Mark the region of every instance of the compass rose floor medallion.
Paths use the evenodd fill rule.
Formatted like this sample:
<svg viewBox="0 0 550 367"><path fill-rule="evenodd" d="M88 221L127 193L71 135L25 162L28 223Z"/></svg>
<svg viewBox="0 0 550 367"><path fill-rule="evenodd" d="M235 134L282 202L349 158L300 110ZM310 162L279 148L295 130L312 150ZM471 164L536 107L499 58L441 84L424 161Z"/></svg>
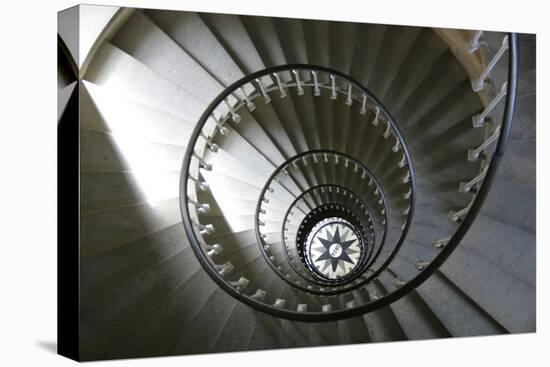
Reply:
<svg viewBox="0 0 550 367"><path fill-rule="evenodd" d="M313 227L308 237L307 246L307 254L309 261L314 271L326 279L335 280L343 278L350 274L357 266L361 258L363 251L363 245L353 225L345 219L337 217L331 217L323 220Z"/></svg>

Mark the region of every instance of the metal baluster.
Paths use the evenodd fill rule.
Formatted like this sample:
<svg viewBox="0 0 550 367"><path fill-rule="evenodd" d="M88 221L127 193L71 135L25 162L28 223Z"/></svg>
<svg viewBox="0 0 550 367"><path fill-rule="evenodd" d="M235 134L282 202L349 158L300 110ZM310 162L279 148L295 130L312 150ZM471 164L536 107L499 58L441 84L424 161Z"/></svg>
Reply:
<svg viewBox="0 0 550 367"><path fill-rule="evenodd" d="M197 223L194 224L198 227L200 235L207 235L212 234L215 230L214 226L212 224L208 224L204 225Z"/></svg>
<svg viewBox="0 0 550 367"><path fill-rule="evenodd" d="M261 93L264 98L265 104L270 103L271 99L267 93L263 84L260 80L261 79L255 79L255 80L259 87Z"/></svg>
<svg viewBox="0 0 550 367"><path fill-rule="evenodd" d="M397 277L394 280L394 284L396 288L400 288L406 284L406 282Z"/></svg>
<svg viewBox="0 0 550 367"><path fill-rule="evenodd" d="M241 120L241 119L240 115L236 113L233 107L228 101L227 99L224 99L224 101L229 110L232 119L235 123L239 123Z"/></svg>
<svg viewBox="0 0 550 367"><path fill-rule="evenodd" d="M286 300L284 299L278 298L274 301L276 302L272 305L275 307L282 308L284 308L286 304Z"/></svg>
<svg viewBox="0 0 550 367"><path fill-rule="evenodd" d="M482 127L488 114L493 110L498 103L507 93L507 82L504 82L498 94L494 97L483 111L479 114L477 114L472 117L473 123L473 127L477 128Z"/></svg>
<svg viewBox="0 0 550 367"><path fill-rule="evenodd" d="M223 248L220 244L216 244L210 245L208 244L204 246L207 251L207 255L210 257L217 255L223 252Z"/></svg>
<svg viewBox="0 0 550 367"><path fill-rule="evenodd" d="M373 125L376 126L378 125L379 121L380 108L377 105L376 107L376 111L374 120L372 122Z"/></svg>
<svg viewBox="0 0 550 367"><path fill-rule="evenodd" d="M398 167L403 168L405 166L406 162L406 157L404 153L402 156L401 162L400 160L398 163Z"/></svg>
<svg viewBox="0 0 550 367"><path fill-rule="evenodd" d="M396 141L394 147L393 145L392 150L395 154L396 153L398 152L400 148L400 144L399 140L397 136L395 136Z"/></svg>
<svg viewBox="0 0 550 367"><path fill-rule="evenodd" d="M318 75L316 71L311 71L314 81L314 96L319 96L321 95L321 91L319 86Z"/></svg>
<svg viewBox="0 0 550 367"><path fill-rule="evenodd" d="M231 282L233 281L227 282L234 287L239 291L241 291L247 288L249 284L250 283L248 279L244 277L240 277L237 281Z"/></svg>
<svg viewBox="0 0 550 367"><path fill-rule="evenodd" d="M219 271L217 272L222 276L224 276L230 273L234 270L234 267L232 263L230 262L226 262L226 263L222 265L218 264L214 264L214 268Z"/></svg>
<svg viewBox="0 0 550 367"><path fill-rule="evenodd" d="M391 128L390 123L389 121L386 121L387 125L386 129L383 134L383 136L385 139L389 138L391 132Z"/></svg>
<svg viewBox="0 0 550 367"><path fill-rule="evenodd" d="M435 248L440 249L444 247L450 240L451 239L440 239L434 238L432 242L432 246Z"/></svg>
<svg viewBox="0 0 550 367"><path fill-rule="evenodd" d="M196 184L200 191L208 191L209 189L209 184L205 181L203 181L190 175L187 177Z"/></svg>
<svg viewBox="0 0 550 367"><path fill-rule="evenodd" d="M298 95L303 95L304 93L304 89L303 89L299 74L300 73L296 70L292 70L292 72L295 76L296 80L297 92Z"/></svg>
<svg viewBox="0 0 550 367"><path fill-rule="evenodd" d="M250 112L254 111L256 107L255 106L251 101L247 95L243 87L241 87L239 88L242 94L247 108Z"/></svg>
<svg viewBox="0 0 550 367"><path fill-rule="evenodd" d="M471 205L470 203L468 206L463 209L457 211L453 210L449 211L448 218L450 220L455 222L457 221L469 212Z"/></svg>
<svg viewBox="0 0 550 367"><path fill-rule="evenodd" d="M267 292L262 289L257 289L255 293L251 296L252 299L259 300L264 300Z"/></svg>
<svg viewBox="0 0 550 367"><path fill-rule="evenodd" d="M204 159L194 152L193 153L193 157L195 157L198 161L199 159L200 168L204 169L207 171L211 171L212 169L212 164L207 163Z"/></svg>
<svg viewBox="0 0 550 367"><path fill-rule="evenodd" d="M472 187L479 182L486 176L488 168L488 166L485 166L480 173L480 174L475 177L471 180L467 182L461 182L459 188L459 192L469 192Z"/></svg>
<svg viewBox="0 0 550 367"><path fill-rule="evenodd" d="M207 145L210 150L215 153L217 152L219 148L218 145L212 142L212 138L208 137L201 131L199 135L204 139L205 139Z"/></svg>
<svg viewBox="0 0 550 367"><path fill-rule="evenodd" d="M333 100L336 100L337 98L337 93L336 89L335 76L331 74L330 76L331 82L331 97L329 97Z"/></svg>
<svg viewBox="0 0 550 367"><path fill-rule="evenodd" d="M417 270L421 271L425 269L430 263L426 261L418 260L415 265L417 269Z"/></svg>
<svg viewBox="0 0 550 367"><path fill-rule="evenodd" d="M281 83L280 77L278 73L273 73L274 76L276 80L280 93L280 98L284 98L287 95L282 82Z"/></svg>
<svg viewBox="0 0 550 367"><path fill-rule="evenodd" d="M468 44L468 51L469 53L473 53L478 50L481 44L480 40L482 36L483 32L484 31L476 31Z"/></svg>
<svg viewBox="0 0 550 367"><path fill-rule="evenodd" d="M348 83L348 91L347 96L346 105L351 106L352 104L352 84L350 83Z"/></svg>
<svg viewBox="0 0 550 367"><path fill-rule="evenodd" d="M209 212L210 210L210 205L206 203L204 204L199 203L191 199L188 199L188 203L194 205L198 213L204 214Z"/></svg>
<svg viewBox="0 0 550 367"><path fill-rule="evenodd" d="M474 161L478 159L481 152L484 150L499 137L500 131L501 126L498 126L491 135L491 136L488 137L486 141L481 144L478 148L468 150L468 160L470 161Z"/></svg>
<svg viewBox="0 0 550 367"><path fill-rule="evenodd" d="M478 79L472 81L472 87L473 91L477 92L483 89L485 84L485 81L491 71L507 49L508 49L508 36L506 35L503 39L501 47L493 57L483 72Z"/></svg>
<svg viewBox="0 0 550 367"><path fill-rule="evenodd" d="M221 122L212 112L211 116L213 120L218 127L220 134L225 136L226 135L230 132L229 128L225 127L223 122Z"/></svg>
<svg viewBox="0 0 550 367"><path fill-rule="evenodd" d="M365 115L367 110L366 108L367 102L367 97L364 93L363 95L362 98L362 103L361 107L360 112L362 115Z"/></svg>

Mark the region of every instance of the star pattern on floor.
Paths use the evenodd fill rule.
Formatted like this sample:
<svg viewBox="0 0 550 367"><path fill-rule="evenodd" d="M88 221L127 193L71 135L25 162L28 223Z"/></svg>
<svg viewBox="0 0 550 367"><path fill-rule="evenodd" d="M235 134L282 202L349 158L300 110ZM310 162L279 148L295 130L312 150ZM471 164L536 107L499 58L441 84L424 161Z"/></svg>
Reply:
<svg viewBox="0 0 550 367"><path fill-rule="evenodd" d="M354 269L361 254L361 247L357 236L350 226L343 223L330 223L318 230L313 239L310 252L312 256L313 264L321 274L331 279L336 279L348 274Z"/></svg>

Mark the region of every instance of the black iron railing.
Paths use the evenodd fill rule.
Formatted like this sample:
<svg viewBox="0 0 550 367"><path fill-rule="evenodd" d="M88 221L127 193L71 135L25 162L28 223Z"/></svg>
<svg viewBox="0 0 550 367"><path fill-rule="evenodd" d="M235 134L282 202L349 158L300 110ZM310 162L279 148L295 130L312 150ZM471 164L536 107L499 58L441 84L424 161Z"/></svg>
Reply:
<svg viewBox="0 0 550 367"><path fill-rule="evenodd" d="M197 225L193 220L197 215L192 213L188 193L191 184L197 179L192 176L191 171L198 171L199 166L205 164L200 162L201 149L217 149L212 139L217 133L223 133L224 124L231 118L236 123L239 119L238 112L239 108L252 108L255 98L264 98L267 103L270 99L270 93L277 92L282 96L286 93L285 88L296 87L299 95L305 87L314 89L314 96L321 89L327 89L332 95L345 95L348 101L376 106L376 118L382 115L387 123L388 129L395 138L397 149L402 151L408 174L406 179L411 189L408 196L410 204L400 237L391 253L376 270L369 275L366 281L374 280L391 263L405 240L414 213L415 191L415 174L411 158L404 139L391 115L377 99L366 88L350 77L332 69L309 65L283 65L253 73L234 83L218 96L206 109L192 134L183 162L180 187L181 207L184 226L194 252L202 266L212 279L229 294L244 303L261 311L280 317L295 320L316 322L335 320L355 316L384 307L402 297L428 279L443 263L460 243L478 214L486 198L505 150L513 120L518 74L518 50L516 34L509 34L507 38L508 60L508 80L506 86L506 101L502 123L493 129L498 138L493 154L489 159L486 148L491 144L492 140L479 148L487 157L487 163L482 166L482 176L466 188L476 187L472 201L461 215L458 228L451 238L441 242L440 251L434 259L418 267L419 273L413 278L407 281L397 280L399 286L388 294L370 299L368 303L357 305L351 303L344 308L336 309L322 307L322 311L311 311L299 304L297 310L286 309L283 302L268 303L262 301L265 292L258 290L252 294L247 294L234 282L229 282L212 263L204 248L200 236L208 231L203 224ZM207 135L203 130L207 120L212 118L214 111L225 101L229 109L214 120L216 124ZM244 90L242 98L235 97L234 92L253 82L258 84L248 96ZM289 82L280 82L279 73L294 72L296 78ZM320 72L330 76L330 83L320 83L317 77ZM301 79L299 72L312 72L313 79ZM262 85L262 79L275 76L275 81L270 85ZM344 79L346 88L336 87L335 78ZM257 241L261 246L263 239L256 225ZM258 202L255 219L259 217L261 202ZM199 147L197 143L201 136L205 141L203 146ZM264 196L268 186L261 191ZM229 98L233 98L233 102L227 102ZM342 294L341 290L333 294ZM304 291L311 292L307 287Z"/></svg>

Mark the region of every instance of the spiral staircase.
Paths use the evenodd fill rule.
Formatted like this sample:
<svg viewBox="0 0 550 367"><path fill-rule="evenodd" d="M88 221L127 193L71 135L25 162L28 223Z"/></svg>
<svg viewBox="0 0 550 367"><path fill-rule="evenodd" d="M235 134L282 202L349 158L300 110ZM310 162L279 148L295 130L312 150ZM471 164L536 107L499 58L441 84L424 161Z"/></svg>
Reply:
<svg viewBox="0 0 550 367"><path fill-rule="evenodd" d="M535 261L534 38L524 35L383 25L170 11L111 8L84 57L71 50L71 40L60 29L60 120L73 103L80 115L80 238L79 359L86 360L233 351L531 332L535 331ZM76 11L93 12L102 7L82 6Z"/></svg>

